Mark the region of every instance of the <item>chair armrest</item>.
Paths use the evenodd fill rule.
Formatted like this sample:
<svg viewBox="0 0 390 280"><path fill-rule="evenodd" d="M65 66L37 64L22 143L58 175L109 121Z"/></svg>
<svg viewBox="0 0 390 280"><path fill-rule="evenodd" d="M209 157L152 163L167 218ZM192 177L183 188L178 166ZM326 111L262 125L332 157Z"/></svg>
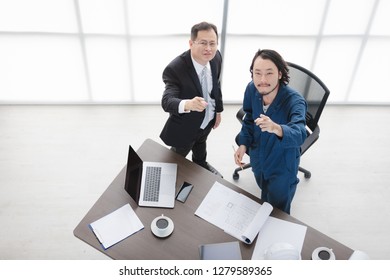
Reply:
<svg viewBox="0 0 390 280"><path fill-rule="evenodd" d="M309 134L302 145L301 146L301 156L307 150L317 141L319 137L320 129L318 125L317 125L313 132L308 131Z"/></svg>
<svg viewBox="0 0 390 280"><path fill-rule="evenodd" d="M242 124L245 116L245 113L242 107L241 107L238 112L237 111L236 117L241 124Z"/></svg>

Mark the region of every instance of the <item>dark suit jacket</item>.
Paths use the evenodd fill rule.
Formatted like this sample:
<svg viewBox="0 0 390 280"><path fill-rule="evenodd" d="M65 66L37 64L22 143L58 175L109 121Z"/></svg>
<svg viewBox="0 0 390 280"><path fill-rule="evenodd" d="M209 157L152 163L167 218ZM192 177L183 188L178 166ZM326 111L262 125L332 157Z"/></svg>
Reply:
<svg viewBox="0 0 390 280"><path fill-rule="evenodd" d="M162 108L170 114L168 119L160 135L160 137L166 145L181 148L186 148L194 141L204 117L206 111L200 112L194 112L179 114L178 109L179 103L184 99L191 99L197 96L203 97L201 86L198 76L192 62L190 50L188 50L170 62L163 72L163 80L165 84L165 90L162 99ZM222 61L222 56L218 50L216 55L210 62L213 84L213 88L210 96L215 99L216 106L215 113L223 112L223 104L220 83L220 77ZM213 121L215 122L215 117Z"/></svg>

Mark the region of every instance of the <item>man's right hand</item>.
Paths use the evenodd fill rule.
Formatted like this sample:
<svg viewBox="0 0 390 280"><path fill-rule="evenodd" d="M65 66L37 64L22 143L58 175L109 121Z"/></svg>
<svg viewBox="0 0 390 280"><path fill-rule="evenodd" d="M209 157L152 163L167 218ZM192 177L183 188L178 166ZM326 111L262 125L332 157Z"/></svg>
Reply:
<svg viewBox="0 0 390 280"><path fill-rule="evenodd" d="M207 106L207 102L203 99L205 98L199 97L197 96L192 99L187 101L185 104L185 111L195 111L200 112L204 111Z"/></svg>

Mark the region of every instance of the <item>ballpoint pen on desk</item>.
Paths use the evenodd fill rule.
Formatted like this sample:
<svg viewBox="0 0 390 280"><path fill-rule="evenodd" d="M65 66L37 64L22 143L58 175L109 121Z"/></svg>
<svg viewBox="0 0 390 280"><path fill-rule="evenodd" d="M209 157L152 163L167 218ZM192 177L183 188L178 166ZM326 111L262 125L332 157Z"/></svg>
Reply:
<svg viewBox="0 0 390 280"><path fill-rule="evenodd" d="M233 144L232 146L233 150L235 154L236 157L236 150ZM241 170L243 170L243 167L241 162L240 165Z"/></svg>

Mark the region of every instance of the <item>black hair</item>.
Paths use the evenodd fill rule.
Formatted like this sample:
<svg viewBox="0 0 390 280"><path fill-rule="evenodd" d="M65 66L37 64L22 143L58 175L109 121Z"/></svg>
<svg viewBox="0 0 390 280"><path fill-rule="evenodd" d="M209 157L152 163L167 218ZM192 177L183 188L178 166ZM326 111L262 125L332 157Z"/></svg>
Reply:
<svg viewBox="0 0 390 280"><path fill-rule="evenodd" d="M216 32L217 39L218 41L218 33L217 28L214 24L206 22L200 22L202 23L195 24L191 29L191 40L194 41L197 39L198 33L199 31L203 31L214 30L215 34Z"/></svg>
<svg viewBox="0 0 390 280"><path fill-rule="evenodd" d="M276 65L277 69L281 72L282 76L280 80L280 83L288 84L290 79L289 74L289 69L286 62L279 53L273 50L267 49L262 49L264 50L259 49L256 53L252 61L252 63L250 67L251 76L253 79L253 68L255 60L259 57L270 60Z"/></svg>

